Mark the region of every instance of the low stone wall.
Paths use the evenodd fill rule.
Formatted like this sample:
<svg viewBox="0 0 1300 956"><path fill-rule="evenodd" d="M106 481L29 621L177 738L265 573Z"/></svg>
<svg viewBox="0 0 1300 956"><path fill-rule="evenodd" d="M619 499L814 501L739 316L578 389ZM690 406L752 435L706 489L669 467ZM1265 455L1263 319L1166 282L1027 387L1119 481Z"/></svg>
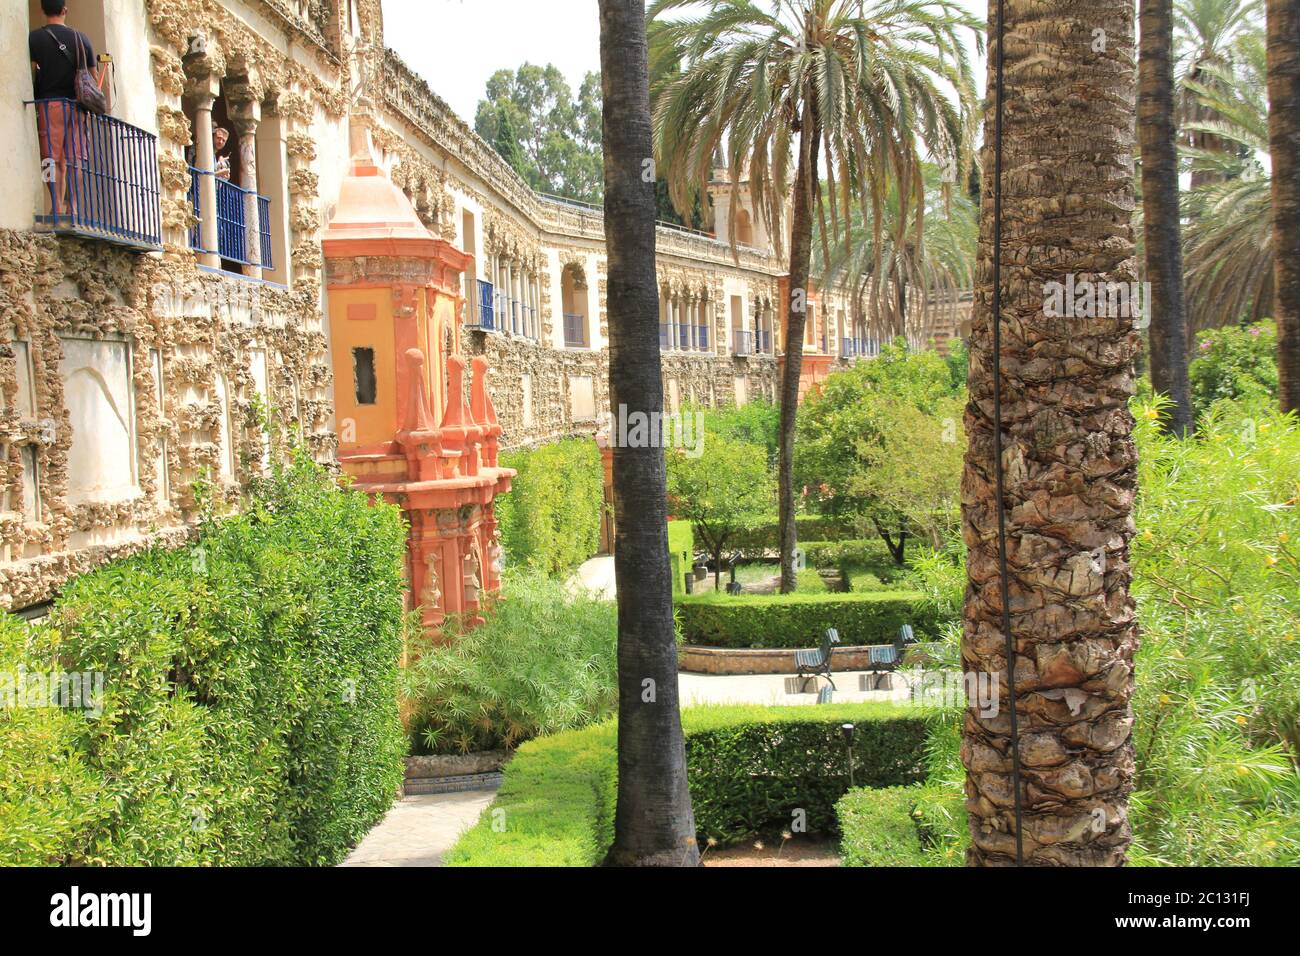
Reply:
<svg viewBox="0 0 1300 956"><path fill-rule="evenodd" d="M795 649L719 648L685 645L679 654L679 669L686 672L719 675L796 674ZM866 646L849 646L834 648L831 662L833 671L864 671L873 669L870 659L870 649Z"/></svg>

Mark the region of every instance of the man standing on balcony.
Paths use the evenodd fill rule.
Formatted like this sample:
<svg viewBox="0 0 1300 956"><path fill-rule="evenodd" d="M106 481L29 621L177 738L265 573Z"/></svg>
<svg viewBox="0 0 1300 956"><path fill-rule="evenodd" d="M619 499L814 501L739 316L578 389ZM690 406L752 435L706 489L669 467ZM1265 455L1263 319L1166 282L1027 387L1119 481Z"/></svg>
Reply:
<svg viewBox="0 0 1300 956"><path fill-rule="evenodd" d="M76 103L75 77L79 66L94 70L95 54L89 39L82 33L66 25L68 10L66 0L40 0L47 25L29 32L29 52L33 67L33 81L43 178L50 187L53 214L57 217L75 213L77 186L69 181L68 164L72 160L75 177L77 165L84 165L88 153L87 132ZM102 73L96 78L102 83Z"/></svg>

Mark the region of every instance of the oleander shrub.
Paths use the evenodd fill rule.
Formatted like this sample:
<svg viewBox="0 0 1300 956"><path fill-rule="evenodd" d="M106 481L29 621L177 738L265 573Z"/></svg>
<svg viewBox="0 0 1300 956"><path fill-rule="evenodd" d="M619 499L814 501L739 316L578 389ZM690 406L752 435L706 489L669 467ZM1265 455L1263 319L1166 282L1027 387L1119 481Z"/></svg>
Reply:
<svg viewBox="0 0 1300 956"><path fill-rule="evenodd" d="M793 648L818 646L827 627L837 628L843 646L891 643L903 624L911 624L919 640L938 635L943 619L927 606L920 592L887 590L870 592L739 595L707 593L685 597L677 603L686 643L706 646L738 648Z"/></svg>
<svg viewBox="0 0 1300 956"><path fill-rule="evenodd" d="M1243 327L1224 327L1202 331L1196 335L1197 343L1189 369L1192 402L1198 415L1206 413L1216 401L1258 398L1274 400L1278 392L1279 382L1276 325L1271 319Z"/></svg>
<svg viewBox="0 0 1300 956"><path fill-rule="evenodd" d="M925 711L882 704L857 704L810 707L701 707L682 711L689 783L701 846L723 845L792 829L797 819L806 821L808 833L837 833L834 804L848 790L847 749L839 727L846 722L854 723L855 782L894 787L920 781L924 774L922 747L925 736ZM598 866L612 843L617 781L617 723L609 722L533 740L521 746L505 770L505 779L492 805L443 859L452 866Z"/></svg>
<svg viewBox="0 0 1300 956"><path fill-rule="evenodd" d="M419 642L403 675L403 697L411 733L418 751L426 753L457 753L513 747L533 737L578 727L613 715L617 700L617 605L582 594L573 594L564 583L537 572L508 570L501 599L492 598L484 612L485 623L465 630L453 619L445 628L444 640Z"/></svg>
<svg viewBox="0 0 1300 956"><path fill-rule="evenodd" d="M510 492L497 500L496 512L508 563L562 576L598 552L604 498L604 472L599 448L588 438L574 438L501 454L501 465L518 470Z"/></svg>
<svg viewBox="0 0 1300 956"><path fill-rule="evenodd" d="M105 690L97 708L3 715L0 749L6 753L1 817L24 819L24 849L0 839L0 861L121 865L312 865L336 863L389 807L402 777L406 743L397 708L406 528L397 508L370 505L366 496L343 488L303 453L260 485L243 513L204 524L194 545L174 551L154 549L94 571L69 584L46 624L5 642L27 668L102 673ZM49 809L14 799L16 787L49 794ZM8 758L17 736L17 750L30 755L14 768ZM39 769L38 740L44 739L46 770Z"/></svg>

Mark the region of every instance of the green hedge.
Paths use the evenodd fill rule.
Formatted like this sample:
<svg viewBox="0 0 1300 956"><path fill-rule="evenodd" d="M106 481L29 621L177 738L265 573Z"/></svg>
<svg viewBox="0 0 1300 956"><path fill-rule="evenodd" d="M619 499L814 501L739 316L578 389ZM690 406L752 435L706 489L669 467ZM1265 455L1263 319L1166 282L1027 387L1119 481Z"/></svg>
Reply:
<svg viewBox="0 0 1300 956"><path fill-rule="evenodd" d="M938 637L940 621L935 610L929 606L920 592L888 591L843 593L799 593L783 595L731 595L711 592L682 598L677 604L686 642L706 646L742 648L792 648L818 645L826 628L835 627L844 646L892 643L902 624L911 623L919 639Z"/></svg>
<svg viewBox="0 0 1300 956"><path fill-rule="evenodd" d="M855 533L851 523L817 516L796 517L796 536L802 548L802 542L824 542L839 541L853 538ZM765 553L779 550L779 525L776 517L756 527L739 531L729 540L728 549L740 550L750 557L759 557Z"/></svg>
<svg viewBox="0 0 1300 956"><path fill-rule="evenodd" d="M668 542L672 580L672 592L675 597L685 595L685 575L693 571L694 557L694 548L692 527L689 521L670 520L667 524Z"/></svg>
<svg viewBox="0 0 1300 956"><path fill-rule="evenodd" d="M566 573L597 553L600 545L600 532L604 495L604 474L600 450L590 438L576 438L501 454L501 465L518 470L510 492L497 500L496 512L508 561L553 574Z"/></svg>
<svg viewBox="0 0 1300 956"><path fill-rule="evenodd" d="M965 826L965 814L960 793L941 793L931 784L919 786L898 786L879 789L854 789L845 794L836 805L841 837L841 860L844 866L874 867L959 866L964 863L964 845L940 839L940 832L947 833L956 821Z"/></svg>
<svg viewBox="0 0 1300 956"><path fill-rule="evenodd" d="M406 743L397 708L397 679L400 654L405 527L396 508L369 505L365 495L342 490L321 470L302 457L289 473L270 481L247 512L204 529L197 544L177 551L151 550L86 575L67 587L48 623L37 627L5 623L3 666L38 671L100 672L104 678L103 710L0 708L0 864L211 865L310 865L335 863L388 809L402 776Z"/></svg>
<svg viewBox="0 0 1300 956"><path fill-rule="evenodd" d="M834 804L848 789L846 749L839 727L845 722L855 722L855 780L880 786L903 785L922 779L922 750L926 732L925 711L880 704L805 707L701 707L683 711L689 779L699 840L725 844L794 828L795 811L804 811L808 832L836 832ZM536 740L522 745L505 771L505 779L492 806L444 858L446 864L465 866L592 866L600 864L612 842L617 780L616 723L612 722Z"/></svg>

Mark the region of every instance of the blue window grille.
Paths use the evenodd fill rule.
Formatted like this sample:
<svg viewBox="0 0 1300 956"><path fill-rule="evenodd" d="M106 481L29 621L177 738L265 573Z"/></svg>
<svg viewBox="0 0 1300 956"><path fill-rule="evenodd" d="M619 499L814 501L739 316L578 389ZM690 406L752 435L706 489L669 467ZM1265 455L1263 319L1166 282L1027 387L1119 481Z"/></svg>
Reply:
<svg viewBox="0 0 1300 956"><path fill-rule="evenodd" d="M475 320L468 323L471 327L475 327L487 330L496 330L494 306L494 288L492 283L482 280L477 280L478 300L477 314L471 317Z"/></svg>
<svg viewBox="0 0 1300 956"><path fill-rule="evenodd" d="M37 230L104 240L140 250L162 249L160 190L155 135L110 116L87 113L68 98L26 101L35 107L43 177L50 197L50 213L34 216Z"/></svg>
<svg viewBox="0 0 1300 956"><path fill-rule="evenodd" d="M566 347L577 348L586 346L585 323L585 317L577 314L563 314L563 326L564 342ZM661 346L663 337L661 327Z"/></svg>
<svg viewBox="0 0 1300 956"><path fill-rule="evenodd" d="M733 354L739 356L747 356L753 354L753 333L745 330L735 330L733 333Z"/></svg>
<svg viewBox="0 0 1300 956"><path fill-rule="evenodd" d="M269 269L273 268L270 226L270 199L245 189L208 171L190 167L191 175L190 199L199 222L192 228L190 238L191 247L200 252L218 255L222 259L235 263ZM203 207L201 182L204 176L214 178L216 195L215 214L217 226L217 249L208 249L203 246L202 225L208 213ZM251 237L248 221L250 199L256 203L259 230Z"/></svg>

